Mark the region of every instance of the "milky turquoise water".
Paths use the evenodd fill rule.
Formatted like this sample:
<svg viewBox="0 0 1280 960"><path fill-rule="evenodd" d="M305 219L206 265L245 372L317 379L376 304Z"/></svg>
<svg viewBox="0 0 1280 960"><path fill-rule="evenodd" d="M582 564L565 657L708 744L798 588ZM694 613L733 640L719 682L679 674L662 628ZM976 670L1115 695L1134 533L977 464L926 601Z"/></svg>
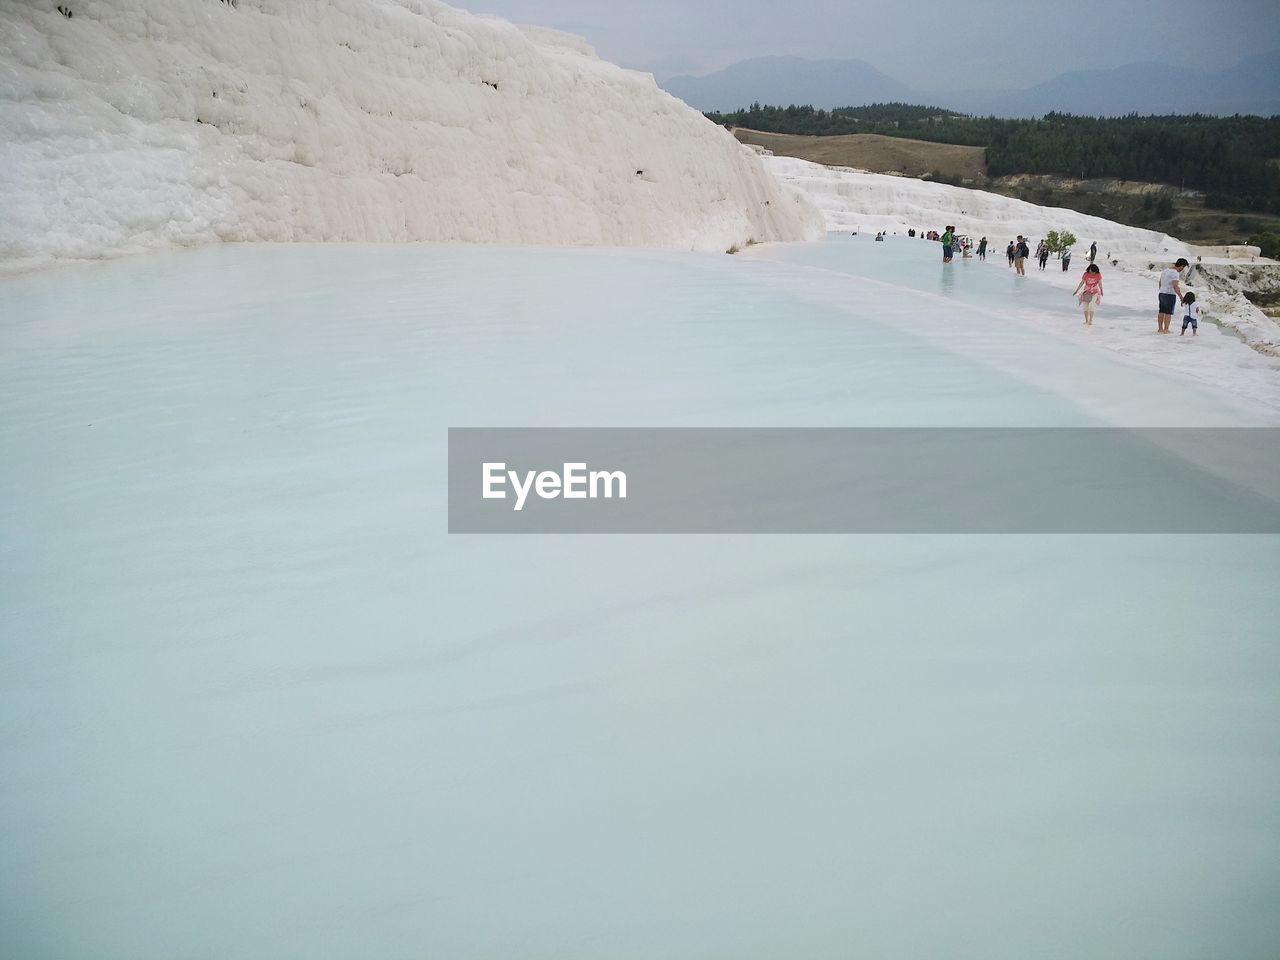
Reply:
<svg viewBox="0 0 1280 960"><path fill-rule="evenodd" d="M1169 422L1234 423L1239 407L1206 391L993 321L991 310L1020 310L1005 288L928 289L906 244L891 244L872 284L825 279L838 245L795 247L764 260L657 253L409 247L225 247L0 280L0 954L24 957L1083 957L1273 957L1280 940L1280 657L1275 644L1280 546L1274 537L451 537L445 533L445 432L449 426L1093 425L1164 410ZM991 344L989 361L934 334L954 318Z"/></svg>

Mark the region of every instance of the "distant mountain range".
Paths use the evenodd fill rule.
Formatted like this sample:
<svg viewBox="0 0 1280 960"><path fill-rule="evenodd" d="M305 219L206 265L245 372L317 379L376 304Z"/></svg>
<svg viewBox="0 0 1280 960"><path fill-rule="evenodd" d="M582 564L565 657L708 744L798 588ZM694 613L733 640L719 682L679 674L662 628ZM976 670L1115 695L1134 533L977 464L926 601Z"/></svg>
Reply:
<svg viewBox="0 0 1280 960"><path fill-rule="evenodd" d="M729 111L750 106L753 101L774 105L807 104L823 108L879 102L910 101L919 95L907 85L886 75L863 60L809 60L792 56L752 58L703 77L680 76L669 79L660 86L696 109L704 111ZM858 97L857 104L848 101L849 95Z"/></svg>
<svg viewBox="0 0 1280 960"><path fill-rule="evenodd" d="M1138 63L1105 70L1073 71L1020 91L932 91L915 89L861 60L809 60L797 57L767 57L748 60L702 77L679 76L667 80L662 87L697 109L727 111L747 107L754 101L772 105L807 104L822 108L894 101L932 105L974 114L1032 118L1052 111L1101 116L1184 113L1280 115L1280 54L1279 50L1247 59L1220 71L1205 71L1170 63Z"/></svg>

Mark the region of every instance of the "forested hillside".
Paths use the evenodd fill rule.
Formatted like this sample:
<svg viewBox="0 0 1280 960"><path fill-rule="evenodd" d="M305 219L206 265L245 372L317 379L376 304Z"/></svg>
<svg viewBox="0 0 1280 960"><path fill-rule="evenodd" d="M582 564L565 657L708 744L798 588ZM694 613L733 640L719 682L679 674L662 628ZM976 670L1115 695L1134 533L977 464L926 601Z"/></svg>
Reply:
<svg viewBox="0 0 1280 960"><path fill-rule="evenodd" d="M1051 113L1037 120L1016 120L962 115L938 108L894 103L823 110L807 106L771 107L756 103L742 111L706 114L714 122L769 132L816 136L869 133L985 148L988 174L993 177L1022 173L1052 174L1083 179L1106 177L1165 184L1204 191L1208 206L1229 210L1280 213L1280 117L1136 116L1100 118Z"/></svg>

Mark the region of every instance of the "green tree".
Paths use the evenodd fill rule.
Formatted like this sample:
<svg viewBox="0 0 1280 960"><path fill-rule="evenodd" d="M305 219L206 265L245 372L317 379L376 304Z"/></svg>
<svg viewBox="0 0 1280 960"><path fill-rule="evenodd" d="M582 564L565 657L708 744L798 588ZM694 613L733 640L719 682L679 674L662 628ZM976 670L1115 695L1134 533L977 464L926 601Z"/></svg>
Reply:
<svg viewBox="0 0 1280 960"><path fill-rule="evenodd" d="M1069 231L1050 230L1046 236L1045 241L1046 245L1051 252L1060 254L1070 249L1078 242L1078 238Z"/></svg>

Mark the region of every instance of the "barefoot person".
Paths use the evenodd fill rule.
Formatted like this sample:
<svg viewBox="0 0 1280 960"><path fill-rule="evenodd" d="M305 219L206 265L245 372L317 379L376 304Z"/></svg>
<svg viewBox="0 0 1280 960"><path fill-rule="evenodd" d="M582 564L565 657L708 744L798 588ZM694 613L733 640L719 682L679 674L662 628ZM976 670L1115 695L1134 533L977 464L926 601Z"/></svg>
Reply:
<svg viewBox="0 0 1280 960"><path fill-rule="evenodd" d="M1015 249L1014 256L1014 266L1018 275L1025 276L1025 261L1030 255L1029 247L1025 238L1019 235Z"/></svg>
<svg viewBox="0 0 1280 960"><path fill-rule="evenodd" d="M1083 307L1084 325L1092 325L1095 307L1100 303L1103 294L1102 277L1099 267L1091 263L1086 269L1074 293L1077 297L1078 301Z"/></svg>
<svg viewBox="0 0 1280 960"><path fill-rule="evenodd" d="M1182 296L1181 286L1179 280L1181 273L1188 265L1188 261L1184 258L1179 258L1172 266L1161 272L1159 279L1159 310L1157 319L1158 333L1168 334L1173 312Z"/></svg>
<svg viewBox="0 0 1280 960"><path fill-rule="evenodd" d="M1185 335L1187 327L1191 325L1193 337L1198 335L1198 321L1200 317L1200 306L1196 301L1196 293L1188 291L1183 297L1184 315L1180 336Z"/></svg>
<svg viewBox="0 0 1280 960"><path fill-rule="evenodd" d="M943 248L943 263L950 263L953 257L954 227L949 224L942 235L941 240Z"/></svg>

